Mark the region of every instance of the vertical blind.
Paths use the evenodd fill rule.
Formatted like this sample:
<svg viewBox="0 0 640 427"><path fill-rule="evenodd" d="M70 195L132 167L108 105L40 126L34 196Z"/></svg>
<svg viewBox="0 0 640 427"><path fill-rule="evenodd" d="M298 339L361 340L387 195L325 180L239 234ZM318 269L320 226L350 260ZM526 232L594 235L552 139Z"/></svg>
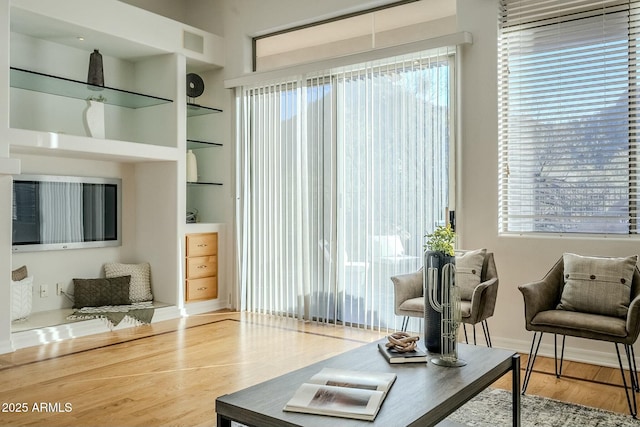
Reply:
<svg viewBox="0 0 640 427"><path fill-rule="evenodd" d="M498 55L499 96L500 232L599 233L629 234L637 232L637 110L638 3L629 0L579 1L500 0L500 30Z"/></svg>
<svg viewBox="0 0 640 427"><path fill-rule="evenodd" d="M285 81L240 88L237 93L239 112L239 193L238 208L242 218L239 235L242 308L251 311L380 329L397 328L393 307L392 275L416 271L422 264L423 236L443 221L448 202L450 148L453 144L453 48L444 48L390 59L309 74Z"/></svg>

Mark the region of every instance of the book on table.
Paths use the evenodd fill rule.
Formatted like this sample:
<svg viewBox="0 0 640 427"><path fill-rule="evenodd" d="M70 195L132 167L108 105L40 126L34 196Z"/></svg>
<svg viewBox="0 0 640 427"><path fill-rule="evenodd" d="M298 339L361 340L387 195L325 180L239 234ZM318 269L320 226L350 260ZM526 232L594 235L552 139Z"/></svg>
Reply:
<svg viewBox="0 0 640 427"><path fill-rule="evenodd" d="M407 363L426 363L428 359L427 353L423 350L419 348L409 352L401 352L395 351L389 348L383 343L379 343L378 346L380 352L385 358L388 362L392 364Z"/></svg>
<svg viewBox="0 0 640 427"><path fill-rule="evenodd" d="M288 411L351 418L366 420L374 420L387 393L396 379L396 373L373 372L325 368L312 377L298 388L292 398L285 405L284 410Z"/></svg>

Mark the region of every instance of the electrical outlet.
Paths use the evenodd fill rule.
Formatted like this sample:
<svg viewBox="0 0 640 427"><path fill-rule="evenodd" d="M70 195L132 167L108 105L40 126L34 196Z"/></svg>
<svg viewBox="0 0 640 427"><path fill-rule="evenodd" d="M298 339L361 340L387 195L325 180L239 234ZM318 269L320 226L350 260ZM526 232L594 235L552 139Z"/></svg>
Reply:
<svg viewBox="0 0 640 427"><path fill-rule="evenodd" d="M48 285L44 284L41 284L40 287L40 296L41 298L45 298L48 297Z"/></svg>
<svg viewBox="0 0 640 427"><path fill-rule="evenodd" d="M61 295L63 292L63 284L61 283L57 283L56 291L56 295Z"/></svg>

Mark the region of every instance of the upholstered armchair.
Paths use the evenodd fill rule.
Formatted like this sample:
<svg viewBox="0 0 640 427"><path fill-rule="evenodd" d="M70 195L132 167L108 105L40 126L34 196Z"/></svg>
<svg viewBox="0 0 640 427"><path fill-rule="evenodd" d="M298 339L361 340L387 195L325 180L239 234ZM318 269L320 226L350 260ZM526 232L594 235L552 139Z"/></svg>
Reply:
<svg viewBox="0 0 640 427"><path fill-rule="evenodd" d="M466 324L473 325L473 341L476 345L476 338L475 325L479 323L482 325L486 343L488 347L492 347L487 319L493 316L496 302L499 283L493 253L482 250L476 251L456 251L456 282L461 282L461 305L465 339L468 343ZM403 316L402 330L406 330L409 318L414 317L424 318L423 275L423 269L416 272L391 277L394 287L394 311L396 315ZM479 273L473 264L482 267ZM467 280L462 280L464 274L469 276ZM476 276L475 282L471 276Z"/></svg>
<svg viewBox="0 0 640 427"><path fill-rule="evenodd" d="M562 363L566 336L611 342L615 345L630 412L634 419L638 413L635 392L639 391L637 371L633 346L638 337L640 329L640 273L636 265L637 257L617 258L587 257L571 254L564 254L542 280L518 286L524 298L526 329L534 333L522 387L522 395L526 391L543 334L554 333L555 374L559 378L562 372ZM630 373L629 387L625 377L619 344L624 348ZM557 335L562 335L562 348L558 364Z"/></svg>

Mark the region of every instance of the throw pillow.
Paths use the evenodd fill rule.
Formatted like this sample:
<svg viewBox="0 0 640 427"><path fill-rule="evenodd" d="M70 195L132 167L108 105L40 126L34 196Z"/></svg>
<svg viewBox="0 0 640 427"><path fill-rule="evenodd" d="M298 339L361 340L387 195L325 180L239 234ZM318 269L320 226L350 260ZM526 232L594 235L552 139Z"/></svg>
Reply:
<svg viewBox="0 0 640 427"><path fill-rule="evenodd" d="M26 265L12 271L12 280L15 281L20 281L28 277L28 273Z"/></svg>
<svg viewBox="0 0 640 427"><path fill-rule="evenodd" d="M111 263L104 264L105 276L108 278L129 275L131 276L130 289L130 297L131 303L150 301L154 299L151 291L150 272L150 263L133 264Z"/></svg>
<svg viewBox="0 0 640 427"><path fill-rule="evenodd" d="M475 288L480 284L483 264L486 254L486 249L476 249L478 250L456 252L455 256L456 270L455 280L460 292L460 296L462 300L471 300Z"/></svg>
<svg viewBox="0 0 640 427"><path fill-rule="evenodd" d="M27 318L31 313L32 309L33 281L33 277L27 277L17 281L11 281L11 321Z"/></svg>
<svg viewBox="0 0 640 427"><path fill-rule="evenodd" d="M560 304L556 307L563 310L576 311L625 318L627 314L630 298L630 293L633 276L637 261L637 255L619 258L589 257L566 253L563 255L564 269L564 284Z"/></svg>
<svg viewBox="0 0 640 427"><path fill-rule="evenodd" d="M129 293L130 276L121 276L123 277L88 279L73 278L74 288L74 303L73 308L94 307L117 305L126 305L130 304Z"/></svg>

